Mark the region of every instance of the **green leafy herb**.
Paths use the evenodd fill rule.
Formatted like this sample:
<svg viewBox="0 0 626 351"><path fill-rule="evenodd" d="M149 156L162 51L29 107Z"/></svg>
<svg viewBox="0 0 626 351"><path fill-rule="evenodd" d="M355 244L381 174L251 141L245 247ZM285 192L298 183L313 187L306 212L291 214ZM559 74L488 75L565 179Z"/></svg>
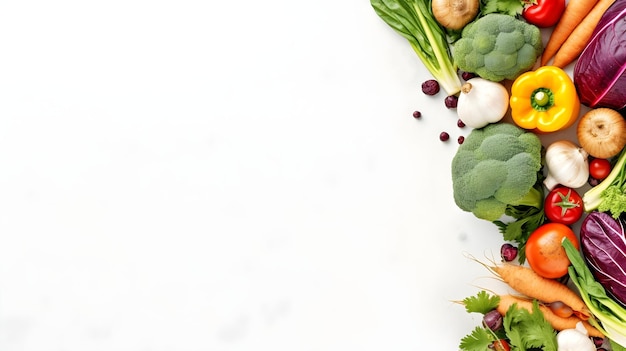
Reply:
<svg viewBox="0 0 626 351"><path fill-rule="evenodd" d="M432 13L430 0L370 0L372 6L379 17L403 37L408 40L417 55L429 71L447 93L449 95L457 94L461 88L461 83L457 71L457 67L452 58L449 44L445 29L437 22Z"/></svg>
<svg viewBox="0 0 626 351"><path fill-rule="evenodd" d="M496 295L492 295L483 290L476 294L478 295L468 297L463 300L463 303L468 313L476 312L484 314L496 308L500 302L500 298Z"/></svg>
<svg viewBox="0 0 626 351"><path fill-rule="evenodd" d="M525 252L525 245L532 232L545 223L546 219L545 213L542 204L538 207L534 206L527 206L520 205L516 206L507 206L504 214L515 219L506 223L500 220L493 221L503 236L504 241L517 242L519 251L518 262L522 265L526 260ZM538 178L537 182L533 188L535 196L543 199L542 179Z"/></svg>
<svg viewBox="0 0 626 351"><path fill-rule="evenodd" d="M491 13L499 13L508 15L516 17L521 15L524 8L524 3L519 0L482 0L481 3L481 15L485 15Z"/></svg>
<svg viewBox="0 0 626 351"><path fill-rule="evenodd" d="M495 332L485 326L478 326L469 334L462 338L459 347L463 351L485 351L494 341L504 338L508 341L513 350L520 350L540 349L544 351L557 351L556 332L545 318L539 307L539 302L534 299L532 311L517 307L517 303L511 306L503 317L503 329ZM476 312L484 314L496 308L500 301L499 296L490 294L483 290L473 296L465 298L462 302L468 312Z"/></svg>
<svg viewBox="0 0 626 351"><path fill-rule="evenodd" d="M496 339L494 335L487 328L481 327L476 327L472 332L472 333L462 338L461 342L459 346L461 350L468 351L483 351L488 350L489 345L491 345Z"/></svg>
<svg viewBox="0 0 626 351"><path fill-rule="evenodd" d="M540 348L545 351L557 351L556 332L545 318L539 307L538 301L534 299L532 312L522 308L517 308L517 304L513 304L507 311L504 317L503 325L512 347L517 350L526 350L532 348Z"/></svg>

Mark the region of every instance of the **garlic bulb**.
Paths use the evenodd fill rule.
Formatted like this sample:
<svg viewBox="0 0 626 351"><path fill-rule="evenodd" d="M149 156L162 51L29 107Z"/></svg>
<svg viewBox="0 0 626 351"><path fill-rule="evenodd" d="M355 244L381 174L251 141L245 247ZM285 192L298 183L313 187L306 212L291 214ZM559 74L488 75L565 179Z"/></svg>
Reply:
<svg viewBox="0 0 626 351"><path fill-rule="evenodd" d="M588 153L582 148L570 141L566 140L560 140L550 144L546 150L545 159L548 172L546 179L544 180L544 184L548 190L551 190L559 184L572 188L577 188L581 187L587 183L589 176Z"/></svg>
<svg viewBox="0 0 626 351"><path fill-rule="evenodd" d="M509 108L509 95L507 90L502 84L484 79L479 77L475 77L468 80L462 87L457 103L457 113L460 120L466 125L472 128L481 128L489 124L500 121L505 115Z"/></svg>
<svg viewBox="0 0 626 351"><path fill-rule="evenodd" d="M582 322L578 322L575 329L565 329L561 331L557 334L557 339L558 351L595 351L596 347L591 339L588 335L587 331L583 325Z"/></svg>

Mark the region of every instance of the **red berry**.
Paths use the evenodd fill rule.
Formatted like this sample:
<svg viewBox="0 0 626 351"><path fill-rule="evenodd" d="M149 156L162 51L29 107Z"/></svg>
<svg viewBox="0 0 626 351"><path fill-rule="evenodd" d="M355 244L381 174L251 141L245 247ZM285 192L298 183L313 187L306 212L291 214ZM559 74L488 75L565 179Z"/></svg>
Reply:
<svg viewBox="0 0 626 351"><path fill-rule="evenodd" d="M446 97L444 101L445 105L448 109L452 109L457 107L458 99L458 97L454 95L450 95Z"/></svg>
<svg viewBox="0 0 626 351"><path fill-rule="evenodd" d="M473 73L464 71L461 75L462 79L466 81L470 79L475 77L476 75Z"/></svg>
<svg viewBox="0 0 626 351"><path fill-rule="evenodd" d="M417 119L421 117L421 112L419 111L414 111L413 113L413 117Z"/></svg>
<svg viewBox="0 0 626 351"><path fill-rule="evenodd" d="M446 132L441 132L439 138L441 141L445 141L449 140L449 134Z"/></svg>
<svg viewBox="0 0 626 351"><path fill-rule="evenodd" d="M421 88L422 88L422 92L427 95L436 95L440 90L440 86L439 84L436 80L432 79L426 81L422 83Z"/></svg>
<svg viewBox="0 0 626 351"><path fill-rule="evenodd" d="M464 136L459 136L457 140L458 144L463 144L464 140Z"/></svg>
<svg viewBox="0 0 626 351"><path fill-rule="evenodd" d="M464 122L462 120L458 119L457 122L457 126L460 128L462 128L466 126Z"/></svg>

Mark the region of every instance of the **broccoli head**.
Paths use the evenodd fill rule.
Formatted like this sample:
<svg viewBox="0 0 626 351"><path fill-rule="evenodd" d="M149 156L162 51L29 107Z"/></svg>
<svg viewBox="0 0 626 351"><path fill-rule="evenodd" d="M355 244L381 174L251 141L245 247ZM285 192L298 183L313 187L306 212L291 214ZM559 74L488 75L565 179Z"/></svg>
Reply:
<svg viewBox="0 0 626 351"><path fill-rule="evenodd" d="M509 123L498 123L488 125L480 129L473 129L459 148L451 163L454 199L458 207L465 211L471 212L478 218L493 221L497 220L504 215L511 206L531 206L542 210L543 192L535 188L542 165L542 145L539 138L534 134Z"/></svg>
<svg viewBox="0 0 626 351"><path fill-rule="evenodd" d="M455 44L452 52L454 61L460 69L474 73L485 79L493 81L512 80L516 78L522 73L531 69L544 49L539 28L509 15L494 13L490 13L467 25L463 30L460 38Z"/></svg>

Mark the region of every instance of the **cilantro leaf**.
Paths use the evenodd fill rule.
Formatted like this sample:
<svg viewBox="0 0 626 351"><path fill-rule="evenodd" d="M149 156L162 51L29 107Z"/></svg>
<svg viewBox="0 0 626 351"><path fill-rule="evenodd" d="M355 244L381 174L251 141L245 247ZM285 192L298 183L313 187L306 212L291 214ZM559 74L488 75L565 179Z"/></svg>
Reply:
<svg viewBox="0 0 626 351"><path fill-rule="evenodd" d="M496 295L490 295L485 291L481 290L475 296L471 296L466 298L462 301L466 309L466 311L470 313L475 312L485 314L490 311L496 308L500 302L500 298Z"/></svg>
<svg viewBox="0 0 626 351"><path fill-rule="evenodd" d="M481 11L483 15L491 13L499 13L509 15L515 17L521 15L524 7L523 1L519 0L483 0L481 3Z"/></svg>
<svg viewBox="0 0 626 351"><path fill-rule="evenodd" d="M472 333L462 338L459 347L462 351L483 351L487 350L489 346L495 339L492 333L489 332L486 328L477 326L472 332Z"/></svg>
<svg viewBox="0 0 626 351"><path fill-rule="evenodd" d="M510 341L513 350L541 349L544 351L557 351L556 332L545 318L539 307L539 301L533 300L532 312L524 308L518 308L517 304L513 304L507 311L504 317L503 324L506 334Z"/></svg>

